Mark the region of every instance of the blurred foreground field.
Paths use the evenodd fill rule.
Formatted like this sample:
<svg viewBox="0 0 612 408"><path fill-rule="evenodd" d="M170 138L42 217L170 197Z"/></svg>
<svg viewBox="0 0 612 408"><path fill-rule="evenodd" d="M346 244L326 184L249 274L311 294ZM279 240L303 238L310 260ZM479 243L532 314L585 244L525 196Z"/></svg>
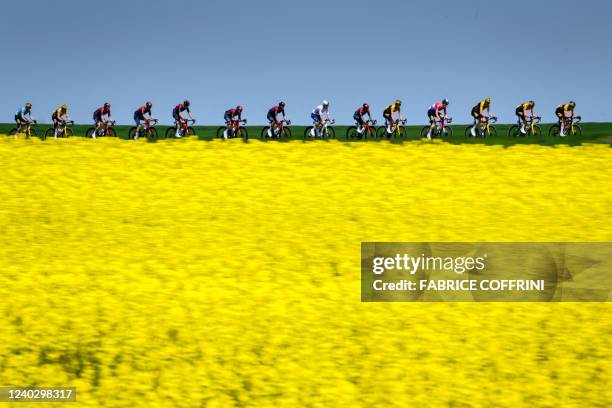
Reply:
<svg viewBox="0 0 612 408"><path fill-rule="evenodd" d="M609 407L612 401L612 308L607 304L360 304L360 242L365 241L612 241L612 151L606 144L574 147L455 145L436 143L278 143L169 140L156 143L76 139L41 142L0 138L1 193L0 220L0 385L77 386L78 407L249 407L253 406L348 407L436 406L459 407Z"/></svg>

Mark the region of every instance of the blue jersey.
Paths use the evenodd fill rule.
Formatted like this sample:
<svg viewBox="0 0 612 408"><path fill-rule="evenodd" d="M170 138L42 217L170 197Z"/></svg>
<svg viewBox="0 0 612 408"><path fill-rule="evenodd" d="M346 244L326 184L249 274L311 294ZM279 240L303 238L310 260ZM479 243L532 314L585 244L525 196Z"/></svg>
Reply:
<svg viewBox="0 0 612 408"><path fill-rule="evenodd" d="M20 117L23 116L27 116L25 115L31 116L31 110L26 109L25 105L24 107L18 108L20 109L16 112L16 116Z"/></svg>

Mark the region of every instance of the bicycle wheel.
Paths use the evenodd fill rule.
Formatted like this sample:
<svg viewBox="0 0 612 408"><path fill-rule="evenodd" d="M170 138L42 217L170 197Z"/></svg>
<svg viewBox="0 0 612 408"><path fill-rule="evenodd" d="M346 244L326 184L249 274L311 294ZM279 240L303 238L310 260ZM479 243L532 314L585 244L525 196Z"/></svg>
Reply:
<svg viewBox="0 0 612 408"><path fill-rule="evenodd" d="M304 129L303 139L305 140L314 138L313 135L313 126L309 126Z"/></svg>
<svg viewBox="0 0 612 408"><path fill-rule="evenodd" d="M224 126L222 126L218 128L216 132L216 138L221 139L225 138L224 137L224 133L226 129L226 127Z"/></svg>
<svg viewBox="0 0 612 408"><path fill-rule="evenodd" d="M237 133L236 137L241 138L245 141L249 140L248 139L248 132L246 128L245 127L241 127Z"/></svg>
<svg viewBox="0 0 612 408"><path fill-rule="evenodd" d="M54 137L54 132L55 132L54 128L50 128L46 130L44 134L43 140L47 139L45 138L50 138Z"/></svg>
<svg viewBox="0 0 612 408"><path fill-rule="evenodd" d="M106 136L113 137L117 137L117 136L116 132L114 128L109 128L107 133Z"/></svg>
<svg viewBox="0 0 612 408"><path fill-rule="evenodd" d="M129 130L128 135L128 139L130 140L134 140L134 137L136 133L136 127L131 127Z"/></svg>
<svg viewBox="0 0 612 408"><path fill-rule="evenodd" d="M187 134L187 136L195 136L197 135L195 130L194 128L190 126L188 129Z"/></svg>
<svg viewBox="0 0 612 408"><path fill-rule="evenodd" d="M548 134L548 136L560 136L560 126L559 124L555 124L550 127Z"/></svg>
<svg viewBox="0 0 612 408"><path fill-rule="evenodd" d="M263 140L268 140L269 137L270 139L269 131L270 133L270 128L271 127L267 126L263 128L260 135L260 139Z"/></svg>
<svg viewBox="0 0 612 408"><path fill-rule="evenodd" d="M324 134L324 138L325 137L329 139L334 139L336 138L335 129L332 127L328 127L327 130L326 134Z"/></svg>
<svg viewBox="0 0 612 408"><path fill-rule="evenodd" d="M473 137L474 137L471 132L473 125L472 125L465 127L464 135L466 138Z"/></svg>
<svg viewBox="0 0 612 408"><path fill-rule="evenodd" d="M92 138L94 134L95 130L95 128L91 127L86 130L85 135L86 138Z"/></svg>
<svg viewBox="0 0 612 408"><path fill-rule="evenodd" d="M149 130L147 137L149 139L155 140L158 139L158 132L156 128L152 127Z"/></svg>
<svg viewBox="0 0 612 408"><path fill-rule="evenodd" d="M292 138L292 133L290 128L289 127L285 127L284 129L283 127L283 131L280 137L287 140Z"/></svg>
<svg viewBox="0 0 612 408"><path fill-rule="evenodd" d="M420 138L426 138L428 133L429 133L430 127L428 126L424 126L421 130L420 134ZM432 130L432 134L433 136L433 132Z"/></svg>
<svg viewBox="0 0 612 408"><path fill-rule="evenodd" d="M368 140L376 140L377 138L376 132L376 128L372 126L372 127L367 128L361 136L359 135L357 135L359 139Z"/></svg>
<svg viewBox="0 0 612 408"><path fill-rule="evenodd" d="M18 134L17 129L18 128L15 128L11 129L8 133L9 136L16 136Z"/></svg>
<svg viewBox="0 0 612 408"><path fill-rule="evenodd" d="M397 140L402 140L406 138L407 137L406 128L403 126L397 125L395 130L392 135L392 139L393 138Z"/></svg>
<svg viewBox="0 0 612 408"><path fill-rule="evenodd" d="M485 130L484 135L485 138L492 137L496 137L497 135L497 131L495 127L491 125Z"/></svg>
<svg viewBox="0 0 612 408"><path fill-rule="evenodd" d="M439 136L442 138L451 138L453 133L452 127L448 126L445 126L443 130L440 134Z"/></svg>
<svg viewBox="0 0 612 408"><path fill-rule="evenodd" d="M533 127L530 127L529 132L528 132L530 136L539 137L541 136L541 129L539 125L533 125Z"/></svg>
<svg viewBox="0 0 612 408"><path fill-rule="evenodd" d="M376 133L377 140L378 139L386 139L388 136L387 130L386 126L382 126L380 127L379 127Z"/></svg>
<svg viewBox="0 0 612 408"><path fill-rule="evenodd" d="M166 140L168 138L174 138L176 134L176 128L172 127L170 127L166 129L165 136Z"/></svg>
<svg viewBox="0 0 612 408"><path fill-rule="evenodd" d="M572 135L577 136L581 136L582 134L582 130L580 126L576 124L573 127L573 131L571 131Z"/></svg>
<svg viewBox="0 0 612 408"><path fill-rule="evenodd" d="M352 126L348 128L346 133L345 140L353 140L358 138L357 132L357 128L354 126Z"/></svg>
<svg viewBox="0 0 612 408"><path fill-rule="evenodd" d="M508 131L508 136L511 137L516 137L520 136L520 127L517 125L512 125Z"/></svg>

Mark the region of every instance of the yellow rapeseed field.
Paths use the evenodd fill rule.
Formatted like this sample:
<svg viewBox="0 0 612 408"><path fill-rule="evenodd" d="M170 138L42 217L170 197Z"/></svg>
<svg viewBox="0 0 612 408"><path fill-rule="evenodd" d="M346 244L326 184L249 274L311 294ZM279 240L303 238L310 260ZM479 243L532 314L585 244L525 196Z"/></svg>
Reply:
<svg viewBox="0 0 612 408"><path fill-rule="evenodd" d="M0 385L77 386L78 407L431 407L609 407L612 402L612 308L607 304L360 304L360 242L369 241L612 241L612 150L606 145L571 147L518 146L510 148L433 143L278 143L175 140L156 143L79 139L39 142L4 137L0 137L0 230Z"/></svg>

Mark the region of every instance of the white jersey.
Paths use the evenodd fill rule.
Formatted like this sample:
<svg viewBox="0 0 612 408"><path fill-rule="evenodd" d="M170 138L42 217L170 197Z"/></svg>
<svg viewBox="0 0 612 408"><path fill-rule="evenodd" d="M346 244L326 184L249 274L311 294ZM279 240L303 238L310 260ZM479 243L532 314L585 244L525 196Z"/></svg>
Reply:
<svg viewBox="0 0 612 408"><path fill-rule="evenodd" d="M329 110L328 107L324 107L323 105L318 105L312 112L313 115L327 116L329 114Z"/></svg>

